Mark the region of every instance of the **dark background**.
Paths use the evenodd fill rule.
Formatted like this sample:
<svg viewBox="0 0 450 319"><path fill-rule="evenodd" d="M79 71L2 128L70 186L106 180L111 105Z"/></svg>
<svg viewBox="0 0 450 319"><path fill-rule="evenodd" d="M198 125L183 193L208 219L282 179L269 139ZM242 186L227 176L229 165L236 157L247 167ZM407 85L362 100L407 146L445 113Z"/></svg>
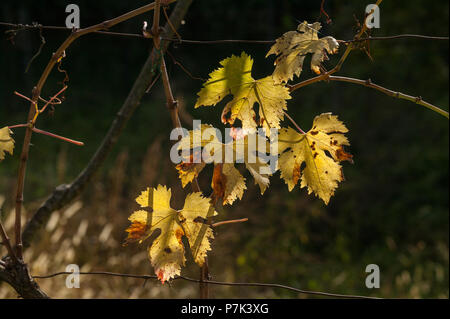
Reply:
<svg viewBox="0 0 450 319"><path fill-rule="evenodd" d="M355 165L344 164L345 179L328 206L297 187L290 193L278 173L271 178L271 186L262 198L251 177L246 176L248 189L242 200L220 210L219 220L248 217L247 223L218 227L210 258L210 270L215 280L281 283L305 289L389 297L448 297L449 243L448 187L448 119L409 101L395 99L370 89L352 84L334 82L315 84L296 91L288 104L289 114L305 129L309 129L315 115L331 111L347 124ZM55 212L40 237L25 255L34 275L62 271L71 263L79 264L83 270L100 270L133 273L152 273L144 247L121 247L128 216L136 207L134 199L143 187L165 184L173 189L175 207L180 207L184 194L169 158L171 121L166 109L162 86L158 82L145 97L96 180L76 203L63 211ZM53 115L45 114L39 118L37 127L85 142L85 147L78 147L36 133L33 137L25 189L25 204L27 218L58 184L70 182L86 164L95 151L131 87L151 48L150 40L90 34L71 44L62 65L70 77L65 103L57 107ZM300 1L239 1L194 1L179 31L183 39L205 40L224 39L272 40L297 27L297 21L322 21L322 36L331 35L340 40L350 40L355 34L355 17L362 22L366 1L325 1L325 9L332 19L331 25L320 14L320 0ZM372 62L363 51L353 51L338 74L372 81L391 89L418 96L446 110L449 104L448 77L448 41L402 39L371 42ZM43 30L46 45L25 74L26 66L40 46L39 31L19 31L11 43L4 32L12 28L0 26L0 127L24 123L30 104L12 94L16 90L28 96L51 55L68 35L68 31ZM197 286L176 281L171 287L152 282L145 285L134 279L91 277L82 279L81 289L65 289L63 277L39 280L45 292L58 297L197 297ZM407 33L448 36L448 1L384 1L381 6L381 27L371 35L380 36ZM205 78L226 57L246 51L255 59L253 77L258 78L273 72L273 56L265 59L269 44L226 44L208 45L178 44L168 49L194 76ZM64 26L66 1L1 1L0 21ZM166 57L175 96L182 106L182 119L196 118L219 127L221 107L192 109L202 82L191 78ZM3 220L11 227L15 179L24 129L15 129L16 152L0 164L0 204L4 206ZM92 25L144 5L145 1L77 1L81 11L81 27ZM300 297L295 293L271 289L213 287L214 297ZM372 290L365 288L365 267L373 262L381 268L381 288ZM144 20L151 22L152 12L114 27L113 31L139 33ZM45 98L58 91L65 76L54 69L41 94ZM200 179L201 186L208 191L211 171L205 170ZM293 83L312 77L307 58L303 73ZM16 297L4 283L0 288L0 297ZM197 267L188 265L183 274L198 277ZM330 70L339 59L339 53L323 65Z"/></svg>

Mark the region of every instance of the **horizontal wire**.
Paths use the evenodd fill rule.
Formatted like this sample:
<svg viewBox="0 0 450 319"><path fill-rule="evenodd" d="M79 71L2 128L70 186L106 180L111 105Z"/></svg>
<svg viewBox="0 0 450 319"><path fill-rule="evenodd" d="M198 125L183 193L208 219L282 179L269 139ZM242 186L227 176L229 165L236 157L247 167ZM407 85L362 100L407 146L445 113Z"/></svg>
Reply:
<svg viewBox="0 0 450 319"><path fill-rule="evenodd" d="M256 44L272 44L276 42L273 40L243 40L235 39L213 40L193 40L173 38L166 38L162 37L162 40L177 42L180 44L220 44L233 43ZM339 42L344 43L358 42L374 40L387 40L405 38L411 38L435 40L449 40L449 37L441 36L432 36L413 34L400 34L389 36L371 37L349 40L339 40ZM6 26L16 28L5 32L14 32L29 29L37 29L60 30L72 31L72 29L60 26L45 26L38 24L17 24L4 22L0 22L0 26ZM95 31L94 33L115 36L148 39L141 34L106 31Z"/></svg>
<svg viewBox="0 0 450 319"><path fill-rule="evenodd" d="M288 290L299 293L304 294L325 296L330 297L344 298L361 299L382 299L380 298L367 296L355 295L340 294L315 291L304 290L280 284L264 283L231 282L226 282L207 280L201 280L195 279L188 277L183 276L179 276L174 278L174 280L183 280L197 283L201 283L200 282L214 285L233 286L262 287L276 288ZM81 272L77 273L71 272L59 272L47 275L36 275L32 278L39 279L45 279L54 277L62 275L72 275L76 274L85 275L103 275L121 277L135 278L148 280L149 279L159 279L154 275L143 275L120 273L101 271L97 271L93 272Z"/></svg>

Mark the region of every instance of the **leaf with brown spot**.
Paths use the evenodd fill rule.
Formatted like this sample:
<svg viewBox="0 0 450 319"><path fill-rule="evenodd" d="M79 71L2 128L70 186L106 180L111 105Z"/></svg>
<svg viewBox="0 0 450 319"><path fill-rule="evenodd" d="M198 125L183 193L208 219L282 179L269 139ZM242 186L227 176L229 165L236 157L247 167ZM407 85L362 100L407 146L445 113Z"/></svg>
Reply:
<svg viewBox="0 0 450 319"><path fill-rule="evenodd" d="M171 190L159 184L157 188L148 188L135 199L142 209L134 212L129 218L131 225L126 231L128 235L125 243L136 242L142 243L159 228L160 232L149 247L149 258L157 276L163 283L180 274L181 267L185 265L186 257L182 238L185 234L187 238L196 263L202 265L207 252L210 248L209 240L213 239L213 235L209 225L199 223L193 220L199 216L205 219L217 214L211 205L209 199L205 198L199 193L187 194L184 207L180 212L170 207Z"/></svg>
<svg viewBox="0 0 450 319"><path fill-rule="evenodd" d="M189 132L189 136L185 136L179 143L178 150L184 152L188 150L192 153L194 149L201 149L201 153L210 156L209 161L214 164L214 171L211 183L215 199L222 198L224 205L231 204L237 199L242 199L244 192L247 188L245 184L246 180L230 161L244 163L247 169L255 179L255 184L259 185L262 195L269 184L269 166L258 155L250 156L251 150L249 150L249 139L256 140L256 134L243 135L233 132L235 139L226 144L221 143L217 132L211 125L203 124L201 127ZM191 182L206 165L203 158L201 163L197 163L192 166L182 163L177 165L177 169L184 188L187 183ZM227 158L233 156L231 161Z"/></svg>
<svg viewBox="0 0 450 319"><path fill-rule="evenodd" d="M318 22L309 25L305 20L303 23L299 24L296 31L290 31L282 35L270 49L266 56L275 54L277 57L274 63L276 67L273 76L275 83L283 83L293 79L294 73L298 78L302 72L304 60L307 54L312 53L311 64L311 68L316 74L320 74L320 67L321 63L328 58L326 53L332 54L337 53L339 44L334 38L329 36L318 39L318 32L322 25Z"/></svg>
<svg viewBox="0 0 450 319"><path fill-rule="evenodd" d="M313 124L313 129L305 134L301 134L291 128L284 128L280 131L278 148L280 156L278 164L281 172L281 176L285 181L291 191L300 179L301 181L300 187L307 187L309 194L313 192L327 204L337 188L339 182L344 180L341 166L339 162L347 160L352 162L352 155L344 151L343 146L350 144L344 134L348 132L344 124L335 116L330 113L324 113L315 118ZM302 164L306 165L304 169L300 171Z"/></svg>

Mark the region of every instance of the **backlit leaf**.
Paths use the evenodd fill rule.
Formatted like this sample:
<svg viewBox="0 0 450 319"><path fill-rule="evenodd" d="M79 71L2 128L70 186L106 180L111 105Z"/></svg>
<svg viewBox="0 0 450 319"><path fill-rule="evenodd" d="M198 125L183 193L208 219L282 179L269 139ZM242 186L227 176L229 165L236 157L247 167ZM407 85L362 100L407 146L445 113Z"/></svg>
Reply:
<svg viewBox="0 0 450 319"><path fill-rule="evenodd" d="M285 86L275 83L271 75L258 80L253 79L251 74L253 62L250 56L244 52L239 56L232 56L220 62L221 67L209 74L209 78L199 93L195 107L215 105L228 95L231 94L234 98L225 105L222 114L222 122L232 124L238 119L242 122L242 127L247 134L255 131L256 127L261 126L265 128L280 128L279 122L285 117L283 111L287 109L286 100L290 99L289 90ZM258 104L258 111L255 111L255 104Z"/></svg>
<svg viewBox="0 0 450 319"><path fill-rule="evenodd" d="M210 247L209 241L213 238L212 228L206 223L206 219L217 214L211 205L209 199L205 198L199 193L187 194L183 210L178 211L170 207L171 190L159 184L157 188L149 188L141 193L135 200L142 208L134 212L129 218L131 224L127 230L128 236L125 243L136 242L141 243L157 230L161 231L149 247L149 258L157 276L163 283L180 274L181 267L185 265L186 257L182 237L186 236L195 261L199 266L203 265L206 254Z"/></svg>
<svg viewBox="0 0 450 319"><path fill-rule="evenodd" d="M200 129L193 130L189 132L189 136L185 136L179 143L178 150L185 149L191 150L191 154L181 163L176 166L179 174L183 187L197 177L206 164L205 156L209 158L208 162L214 164L214 173L212 179L211 186L216 199L222 198L224 205L231 204L237 199L242 199L243 193L247 188L245 184L246 179L242 175L235 167L235 163L243 163L254 178L255 184L259 185L262 195L269 184L269 177L271 174L269 165L256 154L249 149L249 139L256 140L256 134L245 135L225 144L220 141L221 139L217 136L218 132L209 125L203 124ZM191 161L197 158L197 163Z"/></svg>
<svg viewBox="0 0 450 319"><path fill-rule="evenodd" d="M300 188L308 187L308 194L313 192L327 204L337 188L339 182L344 180L342 168L339 162L346 160L352 162L352 156L344 151L343 146L350 144L344 134L349 131L342 122L335 116L330 113L325 113L318 116L314 119L312 129L305 134L301 134L291 128L283 128L280 132L278 144L280 156L278 164L281 172L281 176L285 181L291 191L300 179L301 181Z"/></svg>
<svg viewBox="0 0 450 319"><path fill-rule="evenodd" d="M334 38L330 36L318 38L318 32L322 25L318 22L309 25L306 21L298 25L297 31L290 31L282 35L270 49L265 57L275 54L277 57L274 63L276 67L273 76L275 83L283 83L293 79L294 73L298 78L302 72L304 59L308 53L312 53L311 62L311 68L316 74L320 74L320 63L327 59L327 52L332 55L338 51L339 44Z"/></svg>

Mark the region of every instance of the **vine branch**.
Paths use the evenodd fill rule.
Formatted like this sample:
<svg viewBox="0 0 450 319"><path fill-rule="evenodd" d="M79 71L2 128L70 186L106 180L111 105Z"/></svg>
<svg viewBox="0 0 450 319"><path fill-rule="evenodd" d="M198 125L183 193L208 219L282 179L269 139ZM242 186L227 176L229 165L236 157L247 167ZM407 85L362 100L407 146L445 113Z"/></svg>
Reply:
<svg viewBox="0 0 450 319"><path fill-rule="evenodd" d="M430 103L425 101L419 96L413 96L402 93L398 91L394 91L374 83L370 79L364 80L347 77L341 76L331 76L327 79L331 81L336 81L352 83L365 86L376 90L394 98L402 99L410 101L414 103L425 107L441 115L446 117L448 120L449 116L449 113L434 105Z"/></svg>
<svg viewBox="0 0 450 319"><path fill-rule="evenodd" d="M347 82L362 85L374 89L394 98L403 99L425 107L449 119L449 113L446 111L428 102L423 100L421 96L413 96L402 93L398 91L394 91L377 84L373 83L370 79L364 80L349 77L339 76L335 76L329 75L325 77L321 75L309 79L294 85L288 85L291 92L303 87L311 84L317 82L325 80L334 81Z"/></svg>

